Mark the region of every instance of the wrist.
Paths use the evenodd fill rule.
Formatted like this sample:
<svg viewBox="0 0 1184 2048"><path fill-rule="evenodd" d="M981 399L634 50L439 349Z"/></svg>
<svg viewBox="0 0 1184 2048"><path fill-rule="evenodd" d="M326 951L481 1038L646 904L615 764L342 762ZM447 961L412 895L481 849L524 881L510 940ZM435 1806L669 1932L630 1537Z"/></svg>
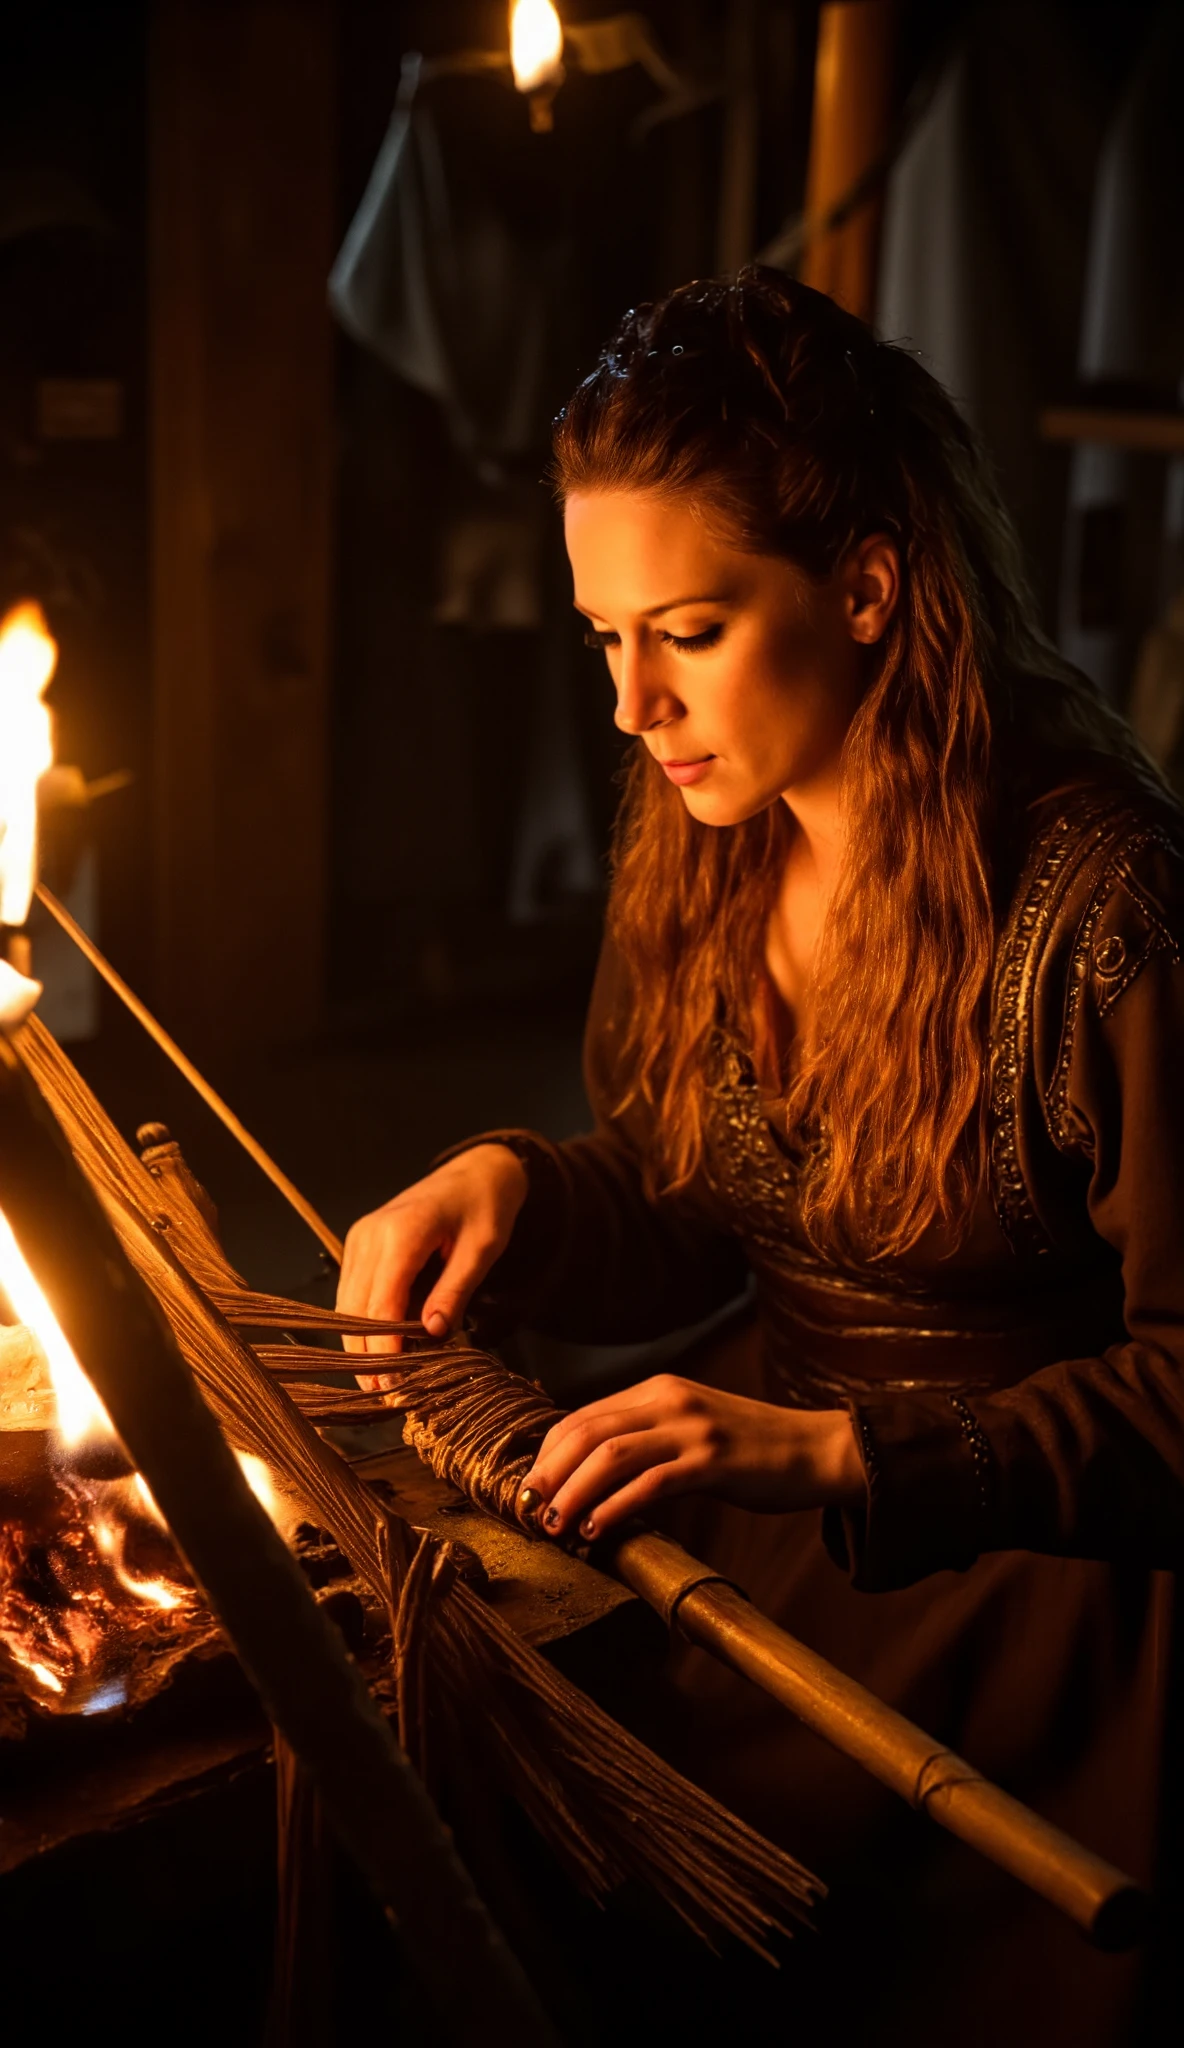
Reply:
<svg viewBox="0 0 1184 2048"><path fill-rule="evenodd" d="M462 1161L480 1162L483 1169L494 1173L502 1187L516 1195L519 1208L529 1192L529 1177L524 1162L512 1147L497 1141L488 1141L473 1146L457 1157Z"/></svg>
<svg viewBox="0 0 1184 2048"><path fill-rule="evenodd" d="M856 1505L863 1499L867 1482L851 1417L845 1410L794 1413L799 1460L794 1506L845 1507Z"/></svg>

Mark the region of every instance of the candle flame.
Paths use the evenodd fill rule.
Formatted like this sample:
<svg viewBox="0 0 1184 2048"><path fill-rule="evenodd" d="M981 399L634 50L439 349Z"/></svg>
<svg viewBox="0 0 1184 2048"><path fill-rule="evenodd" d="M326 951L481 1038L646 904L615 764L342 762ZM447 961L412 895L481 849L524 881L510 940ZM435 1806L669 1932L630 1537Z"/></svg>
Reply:
<svg viewBox="0 0 1184 2048"><path fill-rule="evenodd" d="M57 649L39 605L27 601L10 610L0 624L0 923L18 927L26 921L36 880L37 848L37 783L53 761L52 716L42 699L56 667Z"/></svg>
<svg viewBox="0 0 1184 2048"><path fill-rule="evenodd" d="M516 88L525 94L534 91L555 78L560 69L563 47L563 32L561 20L551 0L515 0L511 10L510 33L511 60Z"/></svg>

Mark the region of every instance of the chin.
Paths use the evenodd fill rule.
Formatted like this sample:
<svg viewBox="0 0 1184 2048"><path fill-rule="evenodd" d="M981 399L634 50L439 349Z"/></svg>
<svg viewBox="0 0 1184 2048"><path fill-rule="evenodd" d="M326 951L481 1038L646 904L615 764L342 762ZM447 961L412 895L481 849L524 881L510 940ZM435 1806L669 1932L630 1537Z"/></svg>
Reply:
<svg viewBox="0 0 1184 2048"><path fill-rule="evenodd" d="M679 791L686 809L696 821L710 827L722 829L739 825L758 815L779 799L780 791L743 792L715 790L692 786Z"/></svg>

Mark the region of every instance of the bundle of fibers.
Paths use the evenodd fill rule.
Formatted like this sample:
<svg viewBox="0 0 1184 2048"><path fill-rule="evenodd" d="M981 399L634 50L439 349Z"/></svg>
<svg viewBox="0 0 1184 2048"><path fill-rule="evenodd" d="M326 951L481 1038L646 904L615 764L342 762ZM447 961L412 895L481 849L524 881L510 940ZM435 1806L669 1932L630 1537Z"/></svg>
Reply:
<svg viewBox="0 0 1184 2048"><path fill-rule="evenodd" d="M482 1742L538 1830L582 1889L598 1900L629 1878L642 1878L707 1942L722 1930L771 1959L768 1939L805 1923L825 1888L807 1870L666 1766L516 1636L455 1570L433 1570L422 1625L415 1632L422 1666L416 1689L473 1743ZM157 1297L183 1354L232 1444L262 1456L299 1500L308 1519L329 1530L362 1579L397 1613L409 1568L423 1552L417 1534L382 1506L356 1473L320 1437L242 1334L262 1326L380 1334L403 1327L341 1316L251 1293L225 1259L199 1205L160 1185L126 1144L49 1032L33 1017L14 1042L105 1207L130 1259ZM454 1377L466 1354L436 1350L415 1354L417 1370L437 1366Z"/></svg>

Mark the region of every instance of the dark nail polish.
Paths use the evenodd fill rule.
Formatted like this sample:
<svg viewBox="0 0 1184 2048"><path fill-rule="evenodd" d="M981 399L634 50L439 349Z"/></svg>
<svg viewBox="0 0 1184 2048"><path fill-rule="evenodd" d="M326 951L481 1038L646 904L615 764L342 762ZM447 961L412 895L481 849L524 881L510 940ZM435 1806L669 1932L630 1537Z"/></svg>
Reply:
<svg viewBox="0 0 1184 2048"><path fill-rule="evenodd" d="M531 1512L540 1506L542 1499L541 1494L533 1487L526 1485L521 1488L519 1497L520 1505L525 1512Z"/></svg>
<svg viewBox="0 0 1184 2048"><path fill-rule="evenodd" d="M590 1539L596 1534L596 1527L594 1519L590 1517L585 1520L581 1526L582 1532L585 1537Z"/></svg>
<svg viewBox="0 0 1184 2048"><path fill-rule="evenodd" d="M549 1507L542 1518L547 1526L553 1528L558 1526L560 1521L560 1516L558 1511L553 1507Z"/></svg>

